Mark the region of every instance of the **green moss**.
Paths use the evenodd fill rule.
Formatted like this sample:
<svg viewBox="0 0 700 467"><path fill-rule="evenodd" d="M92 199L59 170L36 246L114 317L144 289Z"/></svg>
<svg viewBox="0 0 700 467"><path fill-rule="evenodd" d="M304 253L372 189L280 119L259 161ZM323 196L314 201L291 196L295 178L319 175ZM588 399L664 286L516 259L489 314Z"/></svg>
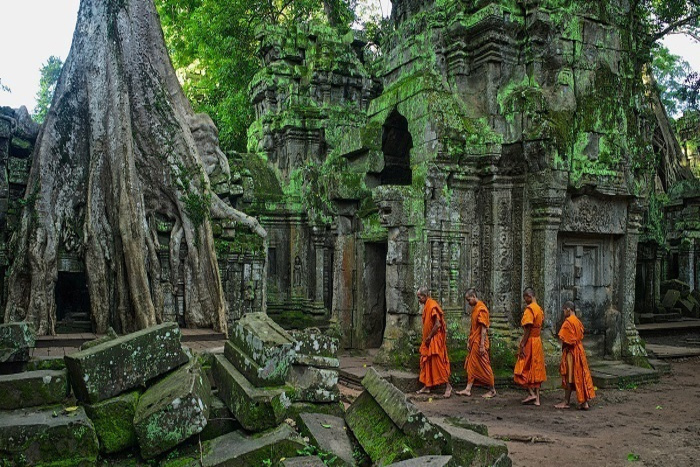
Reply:
<svg viewBox="0 0 700 467"><path fill-rule="evenodd" d="M97 404L86 406L86 412L93 422L100 444L100 451L107 453L114 453L136 445L137 441L133 423L134 414L140 393L137 390Z"/></svg>

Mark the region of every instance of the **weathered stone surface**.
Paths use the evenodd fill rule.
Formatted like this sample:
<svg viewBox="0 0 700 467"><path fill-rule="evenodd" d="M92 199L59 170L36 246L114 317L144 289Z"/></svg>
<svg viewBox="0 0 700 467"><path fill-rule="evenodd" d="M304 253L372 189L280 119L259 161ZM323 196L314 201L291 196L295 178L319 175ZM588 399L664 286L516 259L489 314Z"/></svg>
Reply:
<svg viewBox="0 0 700 467"><path fill-rule="evenodd" d="M423 456L416 458L407 460L392 464L386 467L445 467L452 460L452 456Z"/></svg>
<svg viewBox="0 0 700 467"><path fill-rule="evenodd" d="M168 450L194 434L201 432L206 425L210 409L211 387L200 366L196 361L192 362L169 375L151 387L141 396L134 415L134 425L142 457L150 458Z"/></svg>
<svg viewBox="0 0 700 467"><path fill-rule="evenodd" d="M280 462L280 467L325 467L326 465L319 457L315 456L305 456L301 457L297 457L289 458L285 459Z"/></svg>
<svg viewBox="0 0 700 467"><path fill-rule="evenodd" d="M36 337L35 332L32 326L25 322L9 322L11 323L0 324L0 348L12 348L16 349L21 348L31 348L35 347Z"/></svg>
<svg viewBox="0 0 700 467"><path fill-rule="evenodd" d="M206 426L199 436L202 441L213 439L242 428L240 424L235 418L228 408L219 397L212 395L211 402L210 411Z"/></svg>
<svg viewBox="0 0 700 467"><path fill-rule="evenodd" d="M309 438L309 443L325 453L331 453L338 458L333 465L345 465L350 466L354 465L353 452L353 448L347 432L344 420L341 418L327 415L312 413L304 413L299 416L300 422L297 427L302 435Z"/></svg>
<svg viewBox="0 0 700 467"><path fill-rule="evenodd" d="M231 331L230 344L226 346L225 352L230 361L255 385L264 386L282 385L294 354L292 349L294 342L291 336L264 313L251 313L245 315L239 320Z"/></svg>
<svg viewBox="0 0 700 467"><path fill-rule="evenodd" d="M338 369L340 365L339 364L339 360L337 358L318 356L309 355L301 354L295 354L293 361L294 364L299 365L312 366L317 368L334 369Z"/></svg>
<svg viewBox="0 0 700 467"><path fill-rule="evenodd" d="M109 327L105 335L95 339L85 342L80 346L79 350L82 351L96 346L104 343L118 338L118 336L112 327Z"/></svg>
<svg viewBox="0 0 700 467"><path fill-rule="evenodd" d="M449 435L452 449L452 461L447 465L456 467L485 466L509 467L513 464L508 456L508 449L504 442L496 440L467 429L454 425L447 419L439 419L434 422Z"/></svg>
<svg viewBox="0 0 700 467"><path fill-rule="evenodd" d="M39 411L29 411L23 410L7 412L0 412L0 458L12 465L90 466L95 465L98 453L98 441L93 424L86 415L82 406L75 411L67 414L62 412L60 407Z"/></svg>
<svg viewBox="0 0 700 467"><path fill-rule="evenodd" d="M88 416L92 421L99 440L100 451L107 454L115 453L133 446L137 445L137 438L134 426L134 417L136 408L140 395L139 391L133 391L94 404L85 406L85 410Z"/></svg>
<svg viewBox="0 0 700 467"><path fill-rule="evenodd" d="M674 290L680 292L680 295L683 297L687 296L691 290L690 285L680 280L676 279L669 280L663 281L660 284L660 291L663 296L670 290Z"/></svg>
<svg viewBox="0 0 700 467"><path fill-rule="evenodd" d="M339 400L339 390L337 386L338 378L338 371L331 369L321 369L309 366L296 365L292 365L287 376L287 382L294 387L294 393L289 395L291 399L296 402L302 401L311 402L333 402Z"/></svg>
<svg viewBox="0 0 700 467"><path fill-rule="evenodd" d="M332 403L320 403L298 402L294 402L287 410L287 417L291 418L298 421L299 417L302 413L315 413L326 414L336 416L341 418L345 416L345 405L339 401Z"/></svg>
<svg viewBox="0 0 700 467"><path fill-rule="evenodd" d="M213 373L219 392L219 396L222 400L245 429L253 431L261 431L280 424L285 417L291 402L285 392L285 387L273 388L255 388L223 355L216 355Z"/></svg>
<svg viewBox="0 0 700 467"><path fill-rule="evenodd" d="M410 437L415 438L415 442L419 447L419 451L423 454L442 454L446 452L447 446L447 440L439 429L432 424L426 416L422 414L414 404L408 400L404 393L380 376L374 368L369 368L362 382L364 387L396 425L400 429Z"/></svg>
<svg viewBox="0 0 700 467"><path fill-rule="evenodd" d="M40 370L0 376L0 410L11 410L36 406L57 404L64 400L69 394L69 385L66 370Z"/></svg>
<svg viewBox="0 0 700 467"><path fill-rule="evenodd" d="M486 425L478 423L474 423L467 419L462 417L446 417L444 421L454 426L470 430L475 432L484 436L488 436L488 429Z"/></svg>
<svg viewBox="0 0 700 467"><path fill-rule="evenodd" d="M176 459L163 463L163 467L259 467L268 464L275 465L282 458L297 456L297 451L305 449L306 445L293 429L286 424L282 424L276 428L265 433L253 436L248 436L239 431L236 431L203 443L203 452L201 461L198 453L192 456L189 463L186 459Z"/></svg>
<svg viewBox="0 0 700 467"><path fill-rule="evenodd" d="M677 303L681 296L681 292L677 290L669 289L665 294L662 300L661 305L666 309L670 309L675 308Z"/></svg>
<svg viewBox="0 0 700 467"><path fill-rule="evenodd" d="M182 349L180 342L180 331L176 323L166 323L117 338L83 351L72 354L65 357L73 388L77 398L85 402L95 403L142 385L148 381L173 369L187 362L188 358Z"/></svg>
<svg viewBox="0 0 700 467"><path fill-rule="evenodd" d="M298 331L291 334L294 340L294 349L297 354L332 358L336 358L339 345L339 339L321 333L319 330L314 331Z"/></svg>
<svg viewBox="0 0 700 467"><path fill-rule="evenodd" d="M0 364L7 363L15 363L26 362L30 359L30 355L29 348L0 348Z"/></svg>

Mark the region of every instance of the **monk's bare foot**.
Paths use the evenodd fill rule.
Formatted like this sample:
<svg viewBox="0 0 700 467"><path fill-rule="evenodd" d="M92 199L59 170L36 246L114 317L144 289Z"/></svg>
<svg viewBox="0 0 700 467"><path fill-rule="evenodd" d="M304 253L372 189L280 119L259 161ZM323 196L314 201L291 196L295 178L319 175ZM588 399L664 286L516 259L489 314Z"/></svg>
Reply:
<svg viewBox="0 0 700 467"><path fill-rule="evenodd" d="M455 394L461 396L471 396L471 392L469 390L465 389L461 391L456 391Z"/></svg>
<svg viewBox="0 0 700 467"><path fill-rule="evenodd" d="M579 405L579 410L589 410L590 408L589 404L586 402L582 403L584 404Z"/></svg>
<svg viewBox="0 0 700 467"><path fill-rule="evenodd" d="M535 400L533 404L535 406L539 407L541 405L539 400Z"/></svg>
<svg viewBox="0 0 700 467"><path fill-rule="evenodd" d="M523 404L527 404L536 401L537 397L533 395L532 395L525 398L520 402Z"/></svg>
<svg viewBox="0 0 700 467"><path fill-rule="evenodd" d="M565 402L562 402L554 406L557 409L568 409L570 408L569 404Z"/></svg>
<svg viewBox="0 0 700 467"><path fill-rule="evenodd" d="M428 387L424 387L417 391L416 390L416 394L428 394L430 393L430 389L426 388Z"/></svg>
<svg viewBox="0 0 700 467"><path fill-rule="evenodd" d="M452 393L452 387L450 386L448 386L445 391L444 395L442 396L445 398L450 398Z"/></svg>
<svg viewBox="0 0 700 467"><path fill-rule="evenodd" d="M495 390L492 390L481 396L486 399L494 398L496 395L497 394Z"/></svg>

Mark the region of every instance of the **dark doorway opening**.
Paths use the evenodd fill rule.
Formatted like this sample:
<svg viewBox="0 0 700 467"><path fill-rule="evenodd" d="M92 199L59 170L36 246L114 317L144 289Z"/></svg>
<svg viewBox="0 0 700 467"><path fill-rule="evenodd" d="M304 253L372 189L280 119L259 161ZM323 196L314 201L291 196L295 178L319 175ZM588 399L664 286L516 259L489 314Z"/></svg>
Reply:
<svg viewBox="0 0 700 467"><path fill-rule="evenodd" d="M364 302L362 320L362 341L364 348L379 348L382 344L386 320L386 262L388 247L386 243L365 243L365 259L363 273Z"/></svg>
<svg viewBox="0 0 700 467"><path fill-rule="evenodd" d="M382 151L384 155L384 168L380 174L380 183L383 185L410 185L412 182L412 173L410 163L410 151L413 146L412 137L408 129L408 121L397 110L393 110L383 125L382 146Z"/></svg>
<svg viewBox="0 0 700 467"><path fill-rule="evenodd" d="M90 317L90 303L87 285L86 276L85 272L59 272L55 290L57 322L56 329L56 333L65 333L92 332L92 325Z"/></svg>

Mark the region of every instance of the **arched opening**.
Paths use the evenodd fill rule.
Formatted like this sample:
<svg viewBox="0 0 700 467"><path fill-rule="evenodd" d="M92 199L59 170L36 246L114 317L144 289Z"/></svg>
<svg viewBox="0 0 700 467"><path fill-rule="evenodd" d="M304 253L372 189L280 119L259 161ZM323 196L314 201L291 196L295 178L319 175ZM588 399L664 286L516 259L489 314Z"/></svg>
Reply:
<svg viewBox="0 0 700 467"><path fill-rule="evenodd" d="M408 121L395 108L383 125L382 146L382 150L384 157L384 168L380 174L380 183L383 185L410 185L412 182L412 173L410 163L410 151L413 146L412 137L408 129Z"/></svg>

